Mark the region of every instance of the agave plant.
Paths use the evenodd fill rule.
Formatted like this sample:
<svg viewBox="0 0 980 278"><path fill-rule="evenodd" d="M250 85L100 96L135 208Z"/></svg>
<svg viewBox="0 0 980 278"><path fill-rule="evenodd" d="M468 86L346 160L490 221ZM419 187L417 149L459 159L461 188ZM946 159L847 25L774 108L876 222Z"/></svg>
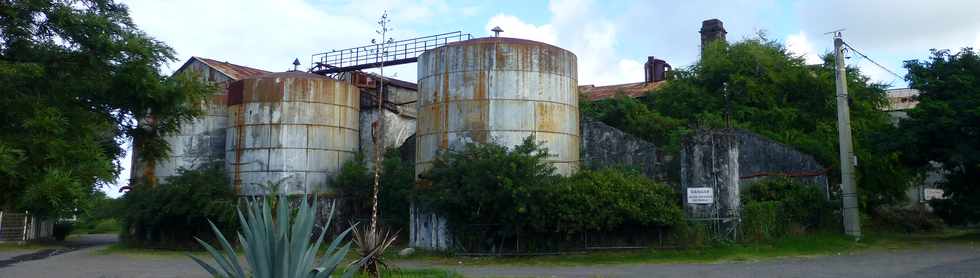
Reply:
<svg viewBox="0 0 980 278"><path fill-rule="evenodd" d="M382 257L387 249L391 246L396 239L396 233L391 233L383 229L369 229L365 230L357 228L356 225L352 225L354 235L354 239L360 258L351 264L357 264L367 273L369 277L379 277L381 271L381 267L388 268L384 262Z"/></svg>
<svg viewBox="0 0 980 278"><path fill-rule="evenodd" d="M350 242L340 246L351 229L348 229L331 241L318 265L316 263L316 255L324 239L327 229L323 228L315 241L311 243L317 208L316 204L310 204L304 197L295 216L290 212L288 198L281 193L275 205L270 196L247 201L245 214L239 208L238 215L242 230L237 235L243 251L247 268L241 264L235 250L215 225L211 223L212 230L224 250L220 251L202 240L196 239L209 253L215 261L215 267L193 256L190 257L212 275L216 277L295 278L301 277L314 278L330 277L336 270L350 250ZM360 265L348 269L341 277L352 277L356 272ZM332 208L327 224L323 227L328 227L334 212Z"/></svg>

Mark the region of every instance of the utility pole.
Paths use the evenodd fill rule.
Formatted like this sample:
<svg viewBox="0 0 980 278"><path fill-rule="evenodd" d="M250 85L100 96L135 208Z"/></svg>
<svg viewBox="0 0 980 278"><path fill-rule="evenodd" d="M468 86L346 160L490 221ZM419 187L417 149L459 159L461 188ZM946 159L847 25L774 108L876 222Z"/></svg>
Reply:
<svg viewBox="0 0 980 278"><path fill-rule="evenodd" d="M836 32L834 39L836 67L836 91L839 145L840 162L841 166L842 194L842 207L843 221L845 234L860 239L861 235L858 202L858 198L854 176L854 165L855 159L853 151L848 97L846 79L846 68L843 55L844 45L840 32Z"/></svg>

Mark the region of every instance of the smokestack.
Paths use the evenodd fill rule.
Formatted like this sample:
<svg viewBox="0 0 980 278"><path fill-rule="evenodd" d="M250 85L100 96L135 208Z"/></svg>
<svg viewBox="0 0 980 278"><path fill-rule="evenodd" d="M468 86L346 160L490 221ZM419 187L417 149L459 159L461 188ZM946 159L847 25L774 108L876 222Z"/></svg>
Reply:
<svg viewBox="0 0 980 278"><path fill-rule="evenodd" d="M722 21L718 19L710 19L702 21L702 26L699 32L701 35L701 46L702 50L711 42L717 40L726 41L726 36L727 32L724 27Z"/></svg>
<svg viewBox="0 0 980 278"><path fill-rule="evenodd" d="M645 74L645 82L647 83L658 82L666 80L667 75L666 75L668 71L672 70L671 66L665 61L660 59L657 59L653 56L648 56L648 61L644 64Z"/></svg>

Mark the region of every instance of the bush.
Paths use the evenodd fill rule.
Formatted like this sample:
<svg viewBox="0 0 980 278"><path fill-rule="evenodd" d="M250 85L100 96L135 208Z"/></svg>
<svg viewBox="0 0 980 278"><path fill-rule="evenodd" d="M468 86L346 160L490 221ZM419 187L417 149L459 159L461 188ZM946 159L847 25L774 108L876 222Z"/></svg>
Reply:
<svg viewBox="0 0 980 278"><path fill-rule="evenodd" d="M551 230L567 232L615 230L624 226L655 227L665 227L675 225L683 220L683 212L677 202L678 196L673 190L664 185L655 182L637 172L616 168L608 168L595 171L584 170L557 184L544 188L542 202L548 210L543 211L536 222L551 224L546 230Z"/></svg>
<svg viewBox="0 0 980 278"><path fill-rule="evenodd" d="M556 175L554 167L544 160L549 154L529 137L520 145L508 148L494 144L468 145L461 150L442 153L436 158L433 168L424 175L428 181L421 184L415 194L418 204L446 217L454 235L463 239L501 242L522 237L530 249L544 241L581 232L596 231L607 232L633 228L669 227L682 222L683 214L678 202L679 198L672 189L648 179L637 172L616 168L580 172L568 178ZM467 233L476 233L470 237Z"/></svg>
<svg viewBox="0 0 980 278"><path fill-rule="evenodd" d="M742 216L741 231L743 240L757 242L766 241L778 238L782 235L786 227L786 225L781 217L780 209L782 205L780 202L772 201L762 201L760 202L750 202L743 205Z"/></svg>
<svg viewBox="0 0 980 278"><path fill-rule="evenodd" d="M195 236L211 240L208 221L212 221L225 232L234 231L237 227L237 219L235 213L237 198L221 166L215 165L203 167L197 170L180 170L178 175L169 178L165 183L155 186L137 185L123 197L122 238L126 243L149 247L176 248L196 247Z"/></svg>
<svg viewBox="0 0 980 278"><path fill-rule="evenodd" d="M408 231L410 205L410 197L415 182L414 173L414 165L401 159L397 149L389 149L383 157L381 184L379 195L379 216L384 224L389 228L395 230ZM373 177L373 169L368 169L363 160L364 156L358 155L355 159L345 162L340 171L331 184L337 191L338 197L342 199L340 213L342 213L342 223L370 218Z"/></svg>
<svg viewBox="0 0 980 278"><path fill-rule="evenodd" d="M924 232L941 230L944 226L943 222L940 218L926 210L925 206L915 206L911 207L889 207L879 208L874 211L876 217L872 219L878 228L909 233L918 232Z"/></svg>
<svg viewBox="0 0 980 278"><path fill-rule="evenodd" d="M833 205L825 198L825 194L814 185L801 183L791 178L768 178L751 184L743 196L743 207L754 202L768 202L772 201L779 202L779 218L786 218L786 225L799 225L804 229L810 229L821 225L823 219L832 209Z"/></svg>

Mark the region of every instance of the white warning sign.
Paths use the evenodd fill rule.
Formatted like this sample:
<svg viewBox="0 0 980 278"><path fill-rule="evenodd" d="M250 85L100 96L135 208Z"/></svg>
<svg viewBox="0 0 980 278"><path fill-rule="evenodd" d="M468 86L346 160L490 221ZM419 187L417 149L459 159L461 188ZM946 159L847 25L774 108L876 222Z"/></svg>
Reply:
<svg viewBox="0 0 980 278"><path fill-rule="evenodd" d="M687 189L687 203L692 204L710 204L714 202L713 188L709 187L691 187Z"/></svg>

